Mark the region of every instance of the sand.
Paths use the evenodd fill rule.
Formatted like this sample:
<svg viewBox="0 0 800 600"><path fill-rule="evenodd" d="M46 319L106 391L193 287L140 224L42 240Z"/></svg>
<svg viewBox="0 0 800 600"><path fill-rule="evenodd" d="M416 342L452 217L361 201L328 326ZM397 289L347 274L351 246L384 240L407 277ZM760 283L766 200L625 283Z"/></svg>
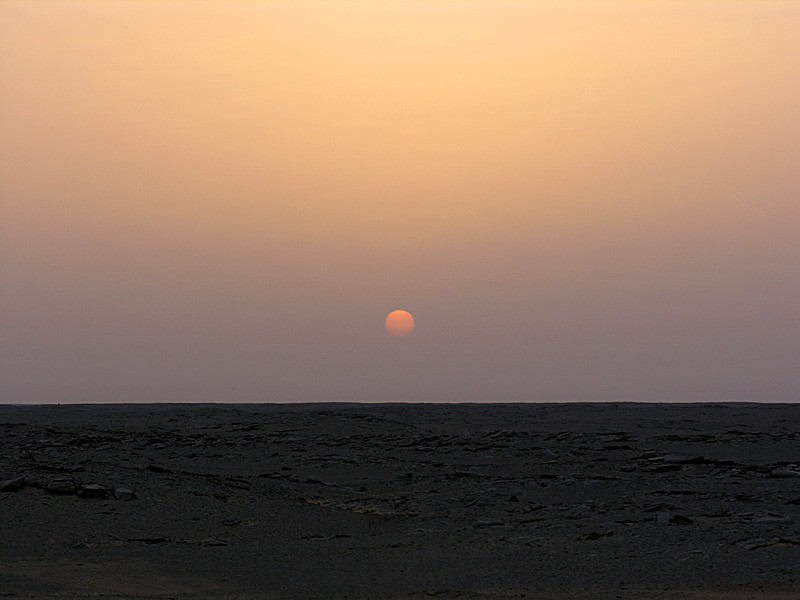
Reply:
<svg viewBox="0 0 800 600"><path fill-rule="evenodd" d="M411 405L110 405L0 406L0 564L0 598L347 598L370 599L433 598L800 598L800 406L743 404L617 404Z"/></svg>

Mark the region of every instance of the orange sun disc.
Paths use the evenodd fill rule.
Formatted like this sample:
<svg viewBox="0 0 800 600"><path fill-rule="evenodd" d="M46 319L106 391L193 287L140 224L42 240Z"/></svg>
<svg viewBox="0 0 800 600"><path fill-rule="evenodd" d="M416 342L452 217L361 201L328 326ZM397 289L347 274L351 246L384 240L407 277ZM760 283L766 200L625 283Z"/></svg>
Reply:
<svg viewBox="0 0 800 600"><path fill-rule="evenodd" d="M406 336L412 332L414 328L414 318L411 313L405 310L394 310L387 315L385 321L385 325L387 332L394 336L401 337Z"/></svg>

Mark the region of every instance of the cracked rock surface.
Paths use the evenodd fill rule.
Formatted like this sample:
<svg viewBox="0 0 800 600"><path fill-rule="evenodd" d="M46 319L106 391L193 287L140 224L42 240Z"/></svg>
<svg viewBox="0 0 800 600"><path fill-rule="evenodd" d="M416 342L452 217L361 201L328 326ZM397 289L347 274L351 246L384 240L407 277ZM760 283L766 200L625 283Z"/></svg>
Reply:
<svg viewBox="0 0 800 600"><path fill-rule="evenodd" d="M800 598L800 406L743 404L609 404L406 405L398 404L0 406L0 597L29 598L523 598Z"/></svg>

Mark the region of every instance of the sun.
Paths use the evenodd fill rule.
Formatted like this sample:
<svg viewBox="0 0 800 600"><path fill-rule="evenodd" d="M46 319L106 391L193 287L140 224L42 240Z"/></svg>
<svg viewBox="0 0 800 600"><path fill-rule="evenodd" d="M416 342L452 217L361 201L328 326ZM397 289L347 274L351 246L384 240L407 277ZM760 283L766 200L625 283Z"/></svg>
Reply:
<svg viewBox="0 0 800 600"><path fill-rule="evenodd" d="M409 312L405 310L394 310L386 316L385 325L387 332L396 337L403 337L408 335L413 331L415 323L413 315Z"/></svg>

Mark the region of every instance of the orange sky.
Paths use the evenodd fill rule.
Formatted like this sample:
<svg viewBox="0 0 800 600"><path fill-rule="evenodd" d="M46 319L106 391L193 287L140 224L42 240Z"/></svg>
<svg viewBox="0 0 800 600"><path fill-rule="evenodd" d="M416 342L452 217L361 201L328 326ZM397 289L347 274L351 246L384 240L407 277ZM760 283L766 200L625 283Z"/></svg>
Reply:
<svg viewBox="0 0 800 600"><path fill-rule="evenodd" d="M800 390L800 252L794 237L800 226L800 4L768 1L541 2L505 1L4 1L0 6L0 282L5 299L0 310L0 392L7 401L112 400L347 400L796 399ZM399 345L382 330L383 316L397 306L414 312L418 329Z"/></svg>

